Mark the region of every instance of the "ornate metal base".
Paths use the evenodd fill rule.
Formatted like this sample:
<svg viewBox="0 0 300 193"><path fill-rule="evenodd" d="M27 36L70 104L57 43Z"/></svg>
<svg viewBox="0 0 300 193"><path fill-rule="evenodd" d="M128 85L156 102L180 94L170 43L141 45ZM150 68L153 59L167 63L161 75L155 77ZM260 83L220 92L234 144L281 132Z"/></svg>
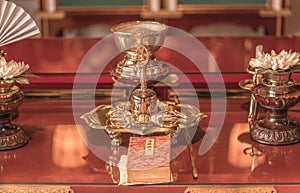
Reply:
<svg viewBox="0 0 300 193"><path fill-rule="evenodd" d="M250 135L251 139L264 144L273 145L286 145L293 144L299 142L300 142L300 127L296 123L291 121L287 121L286 123L272 123L265 120L261 120L254 124L252 128L250 128Z"/></svg>
<svg viewBox="0 0 300 193"><path fill-rule="evenodd" d="M112 105L101 105L93 109L89 112L82 115L81 118L91 127L95 129L104 129L108 134L111 139L111 144L114 146L119 146L122 142L122 134L126 134L147 135L155 133L175 134L180 128L188 129L198 127L195 123L197 123L206 116L193 106L185 104L176 104L165 102L161 102L160 106L164 109L158 111L165 114L157 114L153 115L151 122L145 124L141 124L127 125L124 121L130 122L128 116L125 117L122 113L125 112L123 105L127 105L127 101L126 103L119 103L120 110L116 112L116 108L112 112ZM163 122L159 122L160 119ZM172 115L172 111L174 112Z"/></svg>
<svg viewBox="0 0 300 193"><path fill-rule="evenodd" d="M21 147L25 145L29 142L29 138L27 134L18 126L16 125L12 125L12 128L8 130L9 129L2 129L0 133L0 150L8 150L15 149Z"/></svg>

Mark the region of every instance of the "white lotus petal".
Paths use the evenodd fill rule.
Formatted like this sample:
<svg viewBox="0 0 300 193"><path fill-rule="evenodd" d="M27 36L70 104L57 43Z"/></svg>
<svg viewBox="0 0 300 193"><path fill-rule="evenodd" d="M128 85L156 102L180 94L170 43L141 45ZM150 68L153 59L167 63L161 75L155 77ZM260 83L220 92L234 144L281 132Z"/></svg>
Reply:
<svg viewBox="0 0 300 193"><path fill-rule="evenodd" d="M258 57L254 58L251 58L249 64L251 66L255 68L262 68L267 69L278 70L283 69L281 70L286 70L292 67L299 62L300 58L299 59L300 55L298 52L292 52L290 49L289 51L283 50L277 54L276 53L273 49L270 53L262 53L256 56Z"/></svg>

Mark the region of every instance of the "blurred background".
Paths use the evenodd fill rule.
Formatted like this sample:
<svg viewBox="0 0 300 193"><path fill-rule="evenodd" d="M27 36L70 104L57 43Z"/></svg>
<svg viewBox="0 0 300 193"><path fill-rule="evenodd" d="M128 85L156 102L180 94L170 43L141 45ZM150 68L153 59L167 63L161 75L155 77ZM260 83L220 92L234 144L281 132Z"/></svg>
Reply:
<svg viewBox="0 0 300 193"><path fill-rule="evenodd" d="M37 38L33 38L6 46L4 50L8 53L7 59L24 60L31 65L31 72L52 73L75 73L83 58L96 42L103 37L111 33L110 28L118 23L140 20L148 20L160 22L183 30L195 36L205 47L213 57L208 57L205 61L206 68L201 71L218 72L218 69L214 68L212 64L215 60L221 72L246 72L250 58L255 57L256 45L263 45L264 51L268 52L274 50L278 52L282 49L300 51L300 0L294 0L83 0L11 0L25 9L36 21L39 26L41 33ZM174 50L163 48L155 53L157 60L167 61L185 72L192 72L197 71L192 63ZM107 65L106 72L122 58L122 53L107 64L103 64L102 58L98 59L93 67L84 69L88 72L96 72L95 68L101 65ZM101 50L101 56L109 55L117 48L113 44L106 46L106 51ZM202 51L191 49L190 53L198 57ZM182 42L178 40L171 42L177 46L182 47Z"/></svg>
<svg viewBox="0 0 300 193"><path fill-rule="evenodd" d="M77 0L11 0L21 6L33 16L42 30L42 36L71 37L102 37L109 33L112 25L123 22L137 20L155 20L186 31L196 36L295 36L300 35L300 0L112 0L87 0L83 1Z"/></svg>

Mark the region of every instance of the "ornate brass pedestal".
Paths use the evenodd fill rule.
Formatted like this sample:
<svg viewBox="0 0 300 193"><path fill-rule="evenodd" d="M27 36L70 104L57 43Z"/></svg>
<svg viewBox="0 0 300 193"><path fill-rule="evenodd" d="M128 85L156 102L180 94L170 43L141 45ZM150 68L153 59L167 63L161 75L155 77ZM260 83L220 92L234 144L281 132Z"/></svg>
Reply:
<svg viewBox="0 0 300 193"><path fill-rule="evenodd" d="M250 137L254 140L265 144L278 145L286 145L296 143L300 141L300 129L299 125L295 122L289 120L287 116L288 110L299 102L300 98L300 87L294 84L294 82L291 78L292 72L288 71L289 72L268 72L264 74L263 83L257 85L252 88L252 91L258 103L262 106L267 109L268 113L266 118L258 121L252 125L250 125Z"/></svg>
<svg viewBox="0 0 300 193"><path fill-rule="evenodd" d="M187 130L198 129L198 124L200 120L206 116L197 108L189 104L180 104L179 101L160 101L156 93L152 88L154 84L164 79L169 74L169 67L155 59L153 53L159 49L162 45L168 28L166 25L156 22L144 21L138 21L134 22L130 22L117 25L112 28L116 45L120 51L125 53L124 58L111 70L111 74L114 80L127 85L133 88L128 97L116 101L109 105L101 105L86 113L81 116L90 127L96 129L104 129L111 139L111 146L118 147L122 145L122 136L135 135L141 136L158 134L163 135L172 135L172 142L177 143L173 138L182 128L186 134L186 139L190 153L193 178L197 179L198 173L195 162L193 147L191 144L191 139Z"/></svg>
<svg viewBox="0 0 300 193"><path fill-rule="evenodd" d="M28 143L29 139L29 138L25 132L17 125L12 124L11 121L17 110L17 109L22 102L24 95L22 91L20 91L19 87L18 87L14 85L14 81L0 81L0 137L0 150L8 150L18 148Z"/></svg>
<svg viewBox="0 0 300 193"><path fill-rule="evenodd" d="M128 97L108 105L101 105L89 112L81 116L89 126L95 129L105 129L111 139L111 143L114 147L122 144L121 136L124 132L139 135L147 135L157 133L173 134L181 128L189 129L187 128L198 127L198 123L202 118L206 117L200 110L193 106L188 104L181 104L171 101L160 101L155 92L151 87L156 83L165 78L169 72L169 67L161 62L156 60L153 54L161 47L164 41L167 30L167 26L158 22L144 21L136 21L117 25L112 28L116 45L120 51L124 52L124 58L111 70L111 74L116 81L128 85L132 88L134 88Z"/></svg>

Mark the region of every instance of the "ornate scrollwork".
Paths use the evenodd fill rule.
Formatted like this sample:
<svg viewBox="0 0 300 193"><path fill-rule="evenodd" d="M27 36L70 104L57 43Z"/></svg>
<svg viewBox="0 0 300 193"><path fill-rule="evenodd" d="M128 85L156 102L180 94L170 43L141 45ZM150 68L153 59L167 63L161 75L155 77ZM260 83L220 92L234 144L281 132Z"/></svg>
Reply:
<svg viewBox="0 0 300 193"><path fill-rule="evenodd" d="M186 193L212 193L210 192L217 193L226 193L230 192L241 193L255 193L259 192L270 193L277 193L277 191L274 187L270 186L253 186L227 187L221 187L217 186L215 187L209 186L211 187L189 187L183 192Z"/></svg>
<svg viewBox="0 0 300 193"><path fill-rule="evenodd" d="M253 128L250 129L250 136L253 140L266 144L279 145L283 145L295 143L299 142L300 138L300 132L298 126L293 122L289 122L284 126L288 126L288 129L284 129L284 127L280 128L274 129L268 129L270 128L264 126L263 121L261 121L256 124L255 124Z"/></svg>
<svg viewBox="0 0 300 193"><path fill-rule="evenodd" d="M15 132L13 134L5 136L0 136L0 150L7 150L17 148L22 146L28 143L29 139L28 135L21 129L18 126L14 125L12 126L15 128Z"/></svg>
<svg viewBox="0 0 300 193"><path fill-rule="evenodd" d="M21 193L19 192L26 193L74 193L74 192L70 186L53 186L35 185L1 185L0 188L0 193Z"/></svg>

